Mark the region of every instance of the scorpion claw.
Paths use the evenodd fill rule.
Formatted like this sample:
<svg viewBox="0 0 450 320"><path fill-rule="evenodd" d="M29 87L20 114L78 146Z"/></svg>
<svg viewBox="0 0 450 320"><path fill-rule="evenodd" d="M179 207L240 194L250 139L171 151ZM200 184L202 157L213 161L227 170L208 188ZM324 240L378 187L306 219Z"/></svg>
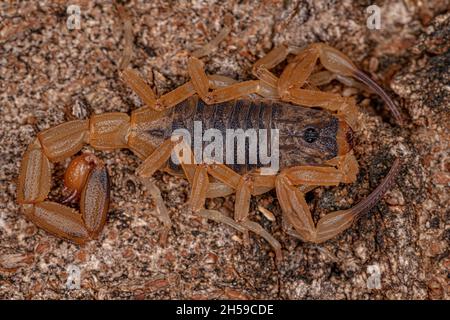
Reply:
<svg viewBox="0 0 450 320"><path fill-rule="evenodd" d="M403 125L403 119L400 112L397 107L393 101L381 86L380 86L366 74L359 70L356 70L353 75L355 78L363 83L371 89L383 99L394 116L396 120L399 125Z"/></svg>
<svg viewBox="0 0 450 320"><path fill-rule="evenodd" d="M385 91L385 90L367 75L358 69L348 57L338 50L327 45L323 44L316 44L315 46L320 53L320 60L323 66L328 70L342 76L350 76L355 78L366 85L382 98L394 116L397 122L401 125L403 124L403 120L399 111L395 104Z"/></svg>
<svg viewBox="0 0 450 320"><path fill-rule="evenodd" d="M90 172L81 194L80 207L81 212L84 223L92 238L96 238L102 229L106 221L106 217L109 205L110 191L110 187L109 176L106 167L102 164L94 167Z"/></svg>

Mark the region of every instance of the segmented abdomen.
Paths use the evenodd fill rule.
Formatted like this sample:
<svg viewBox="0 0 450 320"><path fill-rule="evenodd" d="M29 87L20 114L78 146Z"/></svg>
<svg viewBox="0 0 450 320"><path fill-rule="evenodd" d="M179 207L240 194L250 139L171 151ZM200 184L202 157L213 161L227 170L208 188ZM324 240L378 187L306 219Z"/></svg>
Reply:
<svg viewBox="0 0 450 320"><path fill-rule="evenodd" d="M244 173L256 168L272 166L266 162L261 162L261 152L274 162L276 156L271 149L277 146L272 140L276 138L276 129L278 132L278 170L294 165L319 164L337 155L337 149L336 136L338 124L338 119L328 112L294 105L266 100L253 100L249 99L233 101L210 105L206 105L202 100L195 97L182 102L173 108L172 116L172 128L165 133L170 136L175 130L183 129L187 130L191 137L191 148L195 150L194 140L195 134L200 132L199 130L194 131L195 121L198 129L201 124L201 137L195 137L202 139L207 129L215 129L221 133L223 142L223 162L239 173ZM248 129L253 129L258 140L256 147L256 163L250 163L249 146L249 138L245 142L245 148L240 148L235 142L233 150L226 150L227 129L240 130L249 133ZM312 129L316 134L316 140L311 143L305 140ZM245 163L238 163L238 154L245 152ZM226 162L228 152L233 152L234 158L233 163ZM263 136L266 136L266 150L261 150ZM202 150L212 142L202 141ZM176 169L175 165L171 163L171 168Z"/></svg>

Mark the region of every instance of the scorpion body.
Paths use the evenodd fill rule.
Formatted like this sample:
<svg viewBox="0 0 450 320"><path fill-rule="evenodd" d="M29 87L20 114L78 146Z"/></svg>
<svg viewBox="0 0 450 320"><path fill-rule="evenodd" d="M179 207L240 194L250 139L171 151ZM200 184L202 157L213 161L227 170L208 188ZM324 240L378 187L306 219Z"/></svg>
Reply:
<svg viewBox="0 0 450 320"><path fill-rule="evenodd" d="M240 99L207 106L200 98L192 97L178 104L149 125L146 131L149 140L152 144L157 145L170 138L173 133L180 129L186 129L193 138L194 134L194 122L200 123L202 136L207 129L215 129L225 138L227 130L244 130L253 129L258 137L260 130L264 128L265 141L271 141L271 134L275 128L279 135L279 170L296 165L319 165L339 155L347 153L352 146L353 133L351 128L343 121L331 113L321 110L301 107L286 103L261 99ZM232 164L224 163L238 173L244 174L264 166L257 151L257 162L253 164L249 160L249 141L246 141L245 150L238 150L238 145L234 143L232 152L234 159ZM237 153L245 151L245 161L241 164L237 163ZM180 166L176 166L169 159L169 166L172 170L180 172ZM193 139L190 144L193 151L194 147ZM226 160L226 149L222 157ZM209 143L203 141L203 148ZM268 144L268 152L270 152L270 144Z"/></svg>
<svg viewBox="0 0 450 320"><path fill-rule="evenodd" d="M182 173L191 185L190 205L194 212L205 218L224 223L243 233L248 240L248 231L256 232L271 244L275 252L277 261L281 260L281 244L249 216L251 197L275 189L288 233L304 241L320 243L332 238L351 226L354 221L374 206L389 188L400 168L400 162L396 158L388 174L368 197L351 208L330 213L322 217L315 223L305 199L305 193L319 186L332 186L356 181L358 166L353 151L353 131L357 126L358 110L354 100L334 93L320 91L317 87L336 79L350 84L356 79L367 85L384 100L398 122L402 122L401 116L395 105L382 88L361 71L341 52L323 43L312 44L301 50L281 44L253 64L252 73L258 79L239 82L224 76L206 74L201 61L195 55L188 60L189 82L158 98L137 72L128 67L132 50L131 26L129 19L125 25L125 55L119 66L119 76L141 99L145 105L129 114L116 112L94 115L90 119L70 121L38 133L23 156L17 187L17 199L27 217L43 229L58 236L80 244L98 237L105 224L109 201L109 173L102 161L92 154L80 154L70 164L65 175L66 202L79 201L80 212L62 204L47 200L51 185L51 164L76 155L87 144L97 150L131 149L143 162L135 171L154 199L157 211L164 226L161 241L165 243L172 224L158 188L152 181L152 175L158 170ZM263 174L264 165L259 157L253 164L248 160L252 154L247 145L245 163L199 162L192 161L194 145L171 135L179 128L195 135L195 121L201 123L202 133L209 129L214 129L223 134L230 129L254 129L258 133L264 128L269 136L274 128L279 131L279 172ZM217 211L204 209L205 199L225 196L236 193L234 218L228 217ZM280 75L273 74L271 70L291 54L296 54ZM183 145L183 156L178 167L170 161L172 152ZM236 156L240 151L234 146L225 153L232 152ZM126 17L123 8L119 6L119 14ZM317 68L318 60L326 70Z"/></svg>

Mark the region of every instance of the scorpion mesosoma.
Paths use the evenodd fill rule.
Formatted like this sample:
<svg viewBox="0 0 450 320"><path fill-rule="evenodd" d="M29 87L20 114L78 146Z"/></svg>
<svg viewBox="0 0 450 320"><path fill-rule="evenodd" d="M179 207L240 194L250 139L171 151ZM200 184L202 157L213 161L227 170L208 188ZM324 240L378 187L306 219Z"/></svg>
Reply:
<svg viewBox="0 0 450 320"><path fill-rule="evenodd" d="M174 148L180 141L170 137L171 130L180 126L192 127L192 119L200 120L206 128L215 127L223 131L227 128L247 127L278 128L280 133L280 173L270 175L261 175L258 166L241 165L232 167L221 163L181 163L181 172L191 184L190 206L200 216L230 225L248 237L248 231L252 231L266 239L274 248L277 260L281 260L281 244L257 223L249 219L250 197L275 189L289 233L304 241L320 243L332 238L351 226L352 222L373 207L389 188L400 168L400 161L396 159L386 177L370 195L352 208L326 214L315 225L304 194L319 186L334 186L355 181L358 167L352 148L352 138L358 113L354 100L332 93L319 91L316 87L336 79L346 81L360 80L381 96L399 123L401 116L391 99L376 83L363 73L341 52L323 43L314 43L301 50L283 44L276 47L253 65L252 72L256 80L238 82L228 77L206 74L200 59L194 55L188 59L189 82L158 98L139 75L125 63L119 69L119 76L147 105L128 114L116 112L94 115L90 119L70 121L38 133L36 138L29 146L22 160L17 189L17 199L27 218L43 229L59 237L81 244L98 236L105 224L109 202L109 177L105 164L92 154L86 153L77 156L70 164L64 176L65 188L69 193L65 201L79 201L80 212L60 203L46 200L51 188L51 165L78 154L86 143L98 150L131 149L143 162L137 169L137 174L152 196L164 228L161 238L165 242L172 223L160 193L151 177L158 170L165 169L174 173L168 161ZM217 211L204 209L205 198L222 197L236 193L234 219ZM279 77L270 71L290 54L295 54ZM321 71L316 67L318 60L325 69Z"/></svg>

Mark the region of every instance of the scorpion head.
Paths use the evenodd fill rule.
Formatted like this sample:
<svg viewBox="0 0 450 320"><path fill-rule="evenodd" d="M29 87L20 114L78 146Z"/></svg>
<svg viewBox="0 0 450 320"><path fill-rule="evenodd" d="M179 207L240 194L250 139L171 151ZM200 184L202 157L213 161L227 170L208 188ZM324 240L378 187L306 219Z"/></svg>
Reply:
<svg viewBox="0 0 450 320"><path fill-rule="evenodd" d="M323 163L323 161L329 160L337 156L344 155L352 150L354 133L349 124L342 118L320 110L311 109L306 111L301 120L298 116L299 112L296 113L297 117L292 114L290 124L296 129L287 130L284 138L284 147L296 160L305 164L314 164ZM289 144L285 142L291 142L291 139L296 140ZM283 127L287 127L286 123Z"/></svg>
<svg viewBox="0 0 450 320"><path fill-rule="evenodd" d="M307 121L309 122L301 131L301 136L302 152L315 158L315 161L308 160L305 162L313 162L327 160L341 155L345 155L353 149L354 141L354 132L346 121L341 118L332 116L328 118L322 117L320 121Z"/></svg>
<svg viewBox="0 0 450 320"><path fill-rule="evenodd" d="M286 165L312 165L321 164L340 155L344 155L352 150L353 146L353 131L344 118L323 110L317 109L292 107L275 112L274 119L280 132L281 161Z"/></svg>

